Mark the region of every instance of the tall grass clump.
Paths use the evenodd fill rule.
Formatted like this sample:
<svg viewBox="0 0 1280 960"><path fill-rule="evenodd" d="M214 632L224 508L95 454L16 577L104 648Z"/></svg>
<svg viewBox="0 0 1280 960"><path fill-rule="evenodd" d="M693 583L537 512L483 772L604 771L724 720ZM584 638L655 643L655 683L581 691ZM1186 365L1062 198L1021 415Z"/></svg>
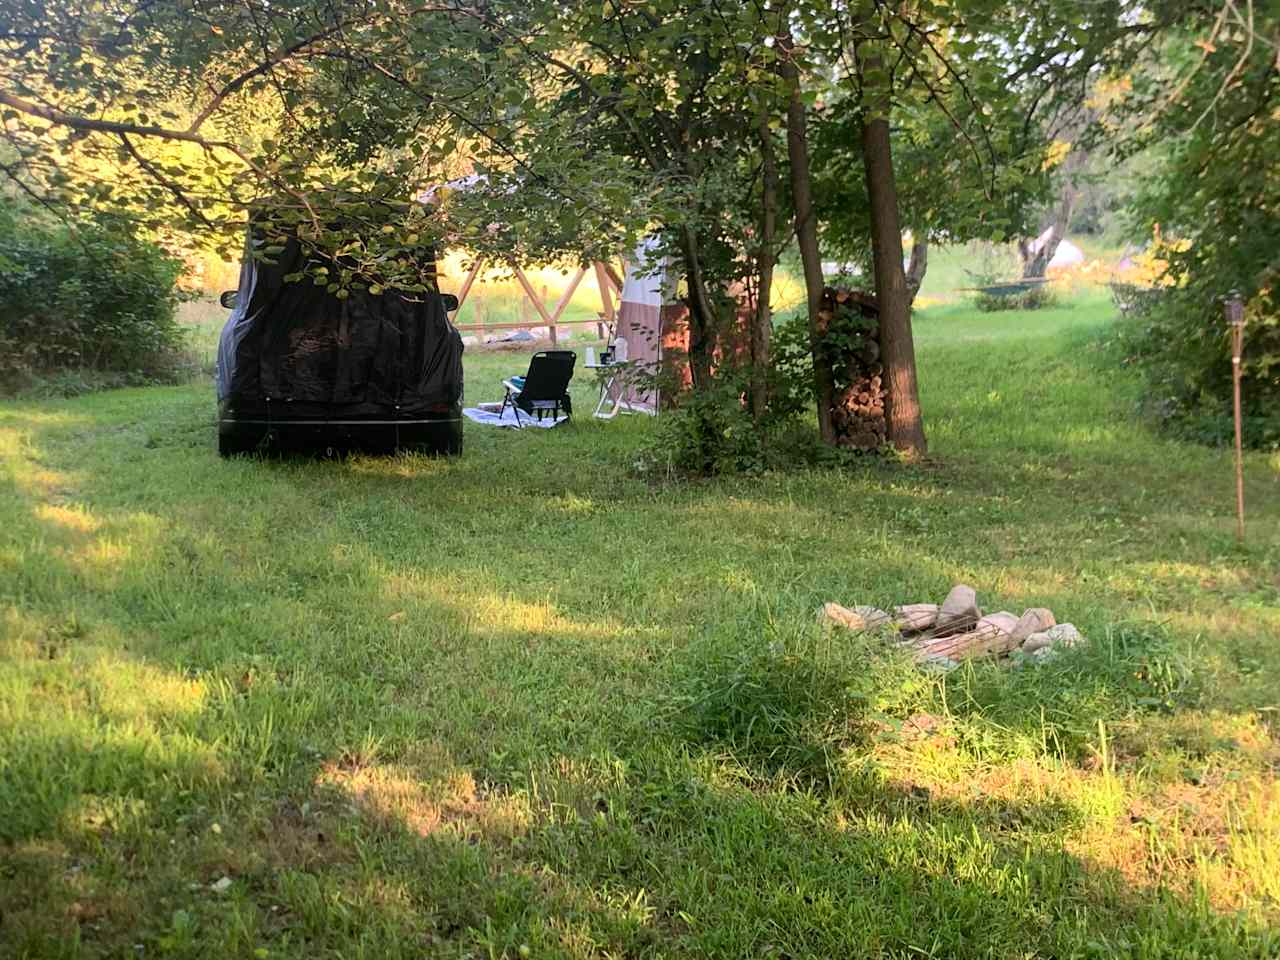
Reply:
<svg viewBox="0 0 1280 960"><path fill-rule="evenodd" d="M811 627L767 629L758 634L710 640L693 650L674 700L678 727L687 740L726 754L751 773L766 779L781 776L809 785L833 783L850 752L867 746L879 725L908 715L931 698L937 681L915 669L906 658L878 637L863 637Z"/></svg>

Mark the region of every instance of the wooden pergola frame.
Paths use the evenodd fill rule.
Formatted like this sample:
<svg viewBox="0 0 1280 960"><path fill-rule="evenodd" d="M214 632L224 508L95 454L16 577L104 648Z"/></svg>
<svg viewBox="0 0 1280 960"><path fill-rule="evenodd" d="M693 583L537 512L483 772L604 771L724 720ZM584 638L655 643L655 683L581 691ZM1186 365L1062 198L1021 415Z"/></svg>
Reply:
<svg viewBox="0 0 1280 960"><path fill-rule="evenodd" d="M549 328L552 344L558 343L558 326L596 324L614 329L618 312L614 302L615 295L620 305L623 280L615 265L602 261L593 261L590 266L580 266L554 307L548 308L520 266L513 263L507 264L544 324ZM602 298L603 310L596 320L564 321L560 319L589 268L593 269ZM470 269L458 294L458 311L462 308L485 262L478 258ZM501 322L497 323L474 323L456 326L460 330L512 329L527 326L524 322Z"/></svg>

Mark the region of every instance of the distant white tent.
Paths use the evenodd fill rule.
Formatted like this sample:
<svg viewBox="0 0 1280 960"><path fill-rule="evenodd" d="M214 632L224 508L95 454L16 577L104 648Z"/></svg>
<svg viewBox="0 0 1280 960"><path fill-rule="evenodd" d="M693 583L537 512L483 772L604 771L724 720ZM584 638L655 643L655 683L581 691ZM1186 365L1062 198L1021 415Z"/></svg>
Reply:
<svg viewBox="0 0 1280 960"><path fill-rule="evenodd" d="M1048 269L1069 267L1083 263L1086 258L1082 250L1067 239L1062 239L1053 257L1048 265ZM1038 252L1050 239L1052 232L1052 226L1044 231L1031 245L1032 252Z"/></svg>

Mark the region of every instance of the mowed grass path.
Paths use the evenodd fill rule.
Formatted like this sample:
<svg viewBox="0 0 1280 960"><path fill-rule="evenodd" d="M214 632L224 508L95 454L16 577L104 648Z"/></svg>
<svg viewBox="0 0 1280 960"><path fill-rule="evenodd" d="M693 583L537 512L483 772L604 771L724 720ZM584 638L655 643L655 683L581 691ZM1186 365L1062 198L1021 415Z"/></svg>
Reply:
<svg viewBox="0 0 1280 960"><path fill-rule="evenodd" d="M1275 729L1280 693L1280 461L1257 454L1248 459L1249 545L1235 548L1229 454L1156 438L1132 414L1136 385L1097 354L1110 308L1091 302L1037 314L978 315L953 306L923 313L916 322L931 462L911 469L877 462L660 487L632 476L629 463L654 424L640 419L590 422L592 384L579 377L580 423L521 435L470 427L463 458L224 463L214 453L210 386L120 391L55 403L0 404L0 956L25 957L1270 957L1280 952L1280 814ZM1090 647L1035 670L978 665L930 679L873 644L813 628L818 604L937 601L956 580L975 585L986 610L1048 605L1091 637ZM467 400L497 399L499 378L525 365L522 354L470 354Z"/></svg>

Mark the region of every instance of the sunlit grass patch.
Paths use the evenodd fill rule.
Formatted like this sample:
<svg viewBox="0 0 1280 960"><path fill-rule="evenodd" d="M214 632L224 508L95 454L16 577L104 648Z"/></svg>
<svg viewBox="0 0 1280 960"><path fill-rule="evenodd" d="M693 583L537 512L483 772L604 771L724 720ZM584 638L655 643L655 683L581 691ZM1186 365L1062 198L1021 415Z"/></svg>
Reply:
<svg viewBox="0 0 1280 960"><path fill-rule="evenodd" d="M1122 816L1096 822L1068 842L1070 851L1120 874L1136 889L1154 890L1171 889L1192 897L1203 896L1218 911L1255 910L1257 905L1274 902L1280 841L1280 797L1273 782L1251 777L1202 783L1173 782L1148 791L1132 783Z"/></svg>
<svg viewBox="0 0 1280 960"><path fill-rule="evenodd" d="M453 765L444 751L416 748L394 762L378 762L376 752L350 755L323 767L316 779L318 789L335 791L380 830L405 831L423 838L443 830L464 839L475 834L491 842L516 836L528 826L528 815L521 797L496 793L485 796L470 773Z"/></svg>
<svg viewBox="0 0 1280 960"><path fill-rule="evenodd" d="M1135 385L1099 362L1088 343L1109 323L1109 307L1091 294L1031 317L938 306L918 315L922 393L933 453L911 468L865 459L841 469L776 469L751 478L650 486L628 467L654 424L636 417L516 434L469 427L463 457L223 462L215 456L209 384L0 407L0 944L20 956L522 956L603 956L1272 957L1277 951L1276 634L1280 629L1280 475L1265 455L1246 457L1249 540L1236 547L1229 456L1152 436L1132 416ZM973 584L986 611L1048 605L1091 643L1040 667L970 663L943 678L921 673L882 639L815 630L818 604L938 602L956 580ZM468 402L496 399L527 353L467 352ZM591 410L595 383L576 377L575 407Z"/></svg>

